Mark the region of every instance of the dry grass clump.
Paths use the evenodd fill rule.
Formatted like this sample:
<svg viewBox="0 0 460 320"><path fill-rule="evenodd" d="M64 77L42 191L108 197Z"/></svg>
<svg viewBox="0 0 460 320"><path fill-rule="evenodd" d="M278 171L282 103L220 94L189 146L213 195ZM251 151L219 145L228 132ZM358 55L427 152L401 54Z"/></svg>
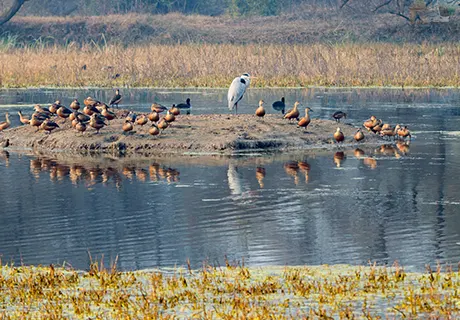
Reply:
<svg viewBox="0 0 460 320"><path fill-rule="evenodd" d="M328 266L308 267L265 268L259 269L242 266L211 267L206 265L200 270L185 269L120 272L114 266L107 270L102 264L92 263L88 271L84 272L54 267L1 266L0 271L0 315L3 319L22 318L45 319L80 318L104 319L113 318L170 319L183 318L216 319L328 319L332 317L343 319L359 318L372 319L401 317L408 318L454 318L459 316L459 296L460 274L449 268L442 273L439 267L434 273L430 268L426 274L407 273L397 265L391 268L377 267Z"/></svg>
<svg viewBox="0 0 460 320"><path fill-rule="evenodd" d="M6 47L0 51L0 87L53 86L91 86L110 87L114 86L179 87L227 87L234 77L244 72L248 72L259 77L252 82L255 87L348 86L460 86L460 46L452 44L436 45L357 44L335 45L294 45L290 46L276 45L227 45L151 45L128 47L113 45L100 46L90 45L81 48L74 46L48 48L39 46L17 49Z"/></svg>

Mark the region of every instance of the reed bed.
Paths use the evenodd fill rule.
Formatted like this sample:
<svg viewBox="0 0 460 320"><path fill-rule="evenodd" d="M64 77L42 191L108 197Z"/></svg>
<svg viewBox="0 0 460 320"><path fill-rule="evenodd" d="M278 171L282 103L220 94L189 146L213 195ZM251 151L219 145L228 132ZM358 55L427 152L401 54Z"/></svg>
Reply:
<svg viewBox="0 0 460 320"><path fill-rule="evenodd" d="M63 47L32 46L24 48L11 48L6 44L0 51L0 87L21 87L36 86L71 87L89 86L106 87L122 86L133 87L227 87L234 77L244 72L248 72L257 77L251 85L255 87L353 86L385 86L440 87L460 85L460 45L451 44L439 45L354 44L334 45L218 45L151 45L128 47L92 44L81 47L71 45Z"/></svg>
<svg viewBox="0 0 460 320"><path fill-rule="evenodd" d="M460 309L459 298L460 273L448 268L442 271L440 267L433 271L428 266L427 273L407 273L397 265L390 268L372 266L368 267L333 266L268 268L248 268L243 265L220 267L203 266L200 270L185 269L120 272L114 267L107 269L97 263L92 263L88 271L77 271L55 266L44 267L4 266L0 267L0 319L61 319L66 318L95 319L333 319L429 318L436 319L458 318Z"/></svg>

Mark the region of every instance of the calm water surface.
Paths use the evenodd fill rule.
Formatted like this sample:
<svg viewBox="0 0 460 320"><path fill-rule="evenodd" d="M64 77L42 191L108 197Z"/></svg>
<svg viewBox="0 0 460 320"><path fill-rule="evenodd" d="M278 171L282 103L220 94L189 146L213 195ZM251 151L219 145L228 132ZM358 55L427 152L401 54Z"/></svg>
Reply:
<svg viewBox="0 0 460 320"><path fill-rule="evenodd" d="M460 259L460 183L458 177L460 161L460 90L359 90L289 89L265 90L251 89L238 109L243 113L252 113L260 97L269 104L284 95L289 105L298 99L312 108L314 117L327 118L337 109L350 113L347 122L357 124L373 114L387 122L407 124L415 134L410 144L354 149L230 157L160 157L136 161L98 157L86 159L59 154L52 158L26 153L0 152L0 252L2 259L29 264L44 264L68 262L77 268L85 269L88 265L88 251L94 257L104 256L107 262L119 255L119 266L125 270L183 265L188 258L196 267L206 260L214 264L222 264L225 256L232 260L242 260L252 266L338 263L365 264L370 260L388 264L396 260L411 269L422 270L425 263L457 263ZM152 101L168 104L181 102L190 96L193 106L192 113L226 113L226 90L123 90L124 107L147 111ZM37 90L0 90L0 118L6 110L15 114L18 109L29 113L32 103L48 103L58 98L68 104L72 98L92 95L103 100L111 99L112 90ZM12 123L19 123L15 115Z"/></svg>

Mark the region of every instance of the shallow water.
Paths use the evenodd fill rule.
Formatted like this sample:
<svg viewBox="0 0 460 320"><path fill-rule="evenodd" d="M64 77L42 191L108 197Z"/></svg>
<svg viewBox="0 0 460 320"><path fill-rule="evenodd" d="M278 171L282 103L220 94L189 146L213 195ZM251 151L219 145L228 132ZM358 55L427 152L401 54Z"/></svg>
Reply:
<svg viewBox="0 0 460 320"><path fill-rule="evenodd" d="M369 260L390 264L396 260L410 268L422 271L425 264L440 262L457 263L460 259L460 184L457 178L460 149L459 108L460 90L439 90L313 89L309 90L293 89L262 90L252 89L239 106L240 113L252 113L260 98L264 98L271 113L270 103L285 95L288 104L298 100L312 108L314 117L327 118L338 108L350 114L347 122L357 124L373 114L387 122L406 124L415 133L411 144L364 148L360 151L346 150L303 152L233 157L162 157L133 161L104 158L82 159L61 154L51 158L27 153L5 152L0 155L0 200L3 205L0 216L0 252L3 261L29 264L70 263L77 268L87 268L90 254L111 261L119 254L118 264L123 270L183 265L188 258L196 267L206 260L213 264L223 264L225 255L230 260L244 260L247 265L366 264ZM123 89L124 107L147 111L153 100L168 105L192 97L192 114L228 112L225 105L226 90L159 90ZM73 97L93 96L107 101L113 93L109 90L37 90L0 90L0 112L30 111L32 103L48 103L58 98L68 104Z"/></svg>

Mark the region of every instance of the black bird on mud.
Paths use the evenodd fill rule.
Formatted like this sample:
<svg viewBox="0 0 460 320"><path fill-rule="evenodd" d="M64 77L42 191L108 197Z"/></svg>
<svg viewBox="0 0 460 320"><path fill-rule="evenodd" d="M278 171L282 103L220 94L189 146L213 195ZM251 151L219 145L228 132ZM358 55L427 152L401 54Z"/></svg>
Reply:
<svg viewBox="0 0 460 320"><path fill-rule="evenodd" d="M341 111L339 111L335 112L332 116L336 121L336 122L340 122L341 117L342 118L346 118L347 116L347 114Z"/></svg>

